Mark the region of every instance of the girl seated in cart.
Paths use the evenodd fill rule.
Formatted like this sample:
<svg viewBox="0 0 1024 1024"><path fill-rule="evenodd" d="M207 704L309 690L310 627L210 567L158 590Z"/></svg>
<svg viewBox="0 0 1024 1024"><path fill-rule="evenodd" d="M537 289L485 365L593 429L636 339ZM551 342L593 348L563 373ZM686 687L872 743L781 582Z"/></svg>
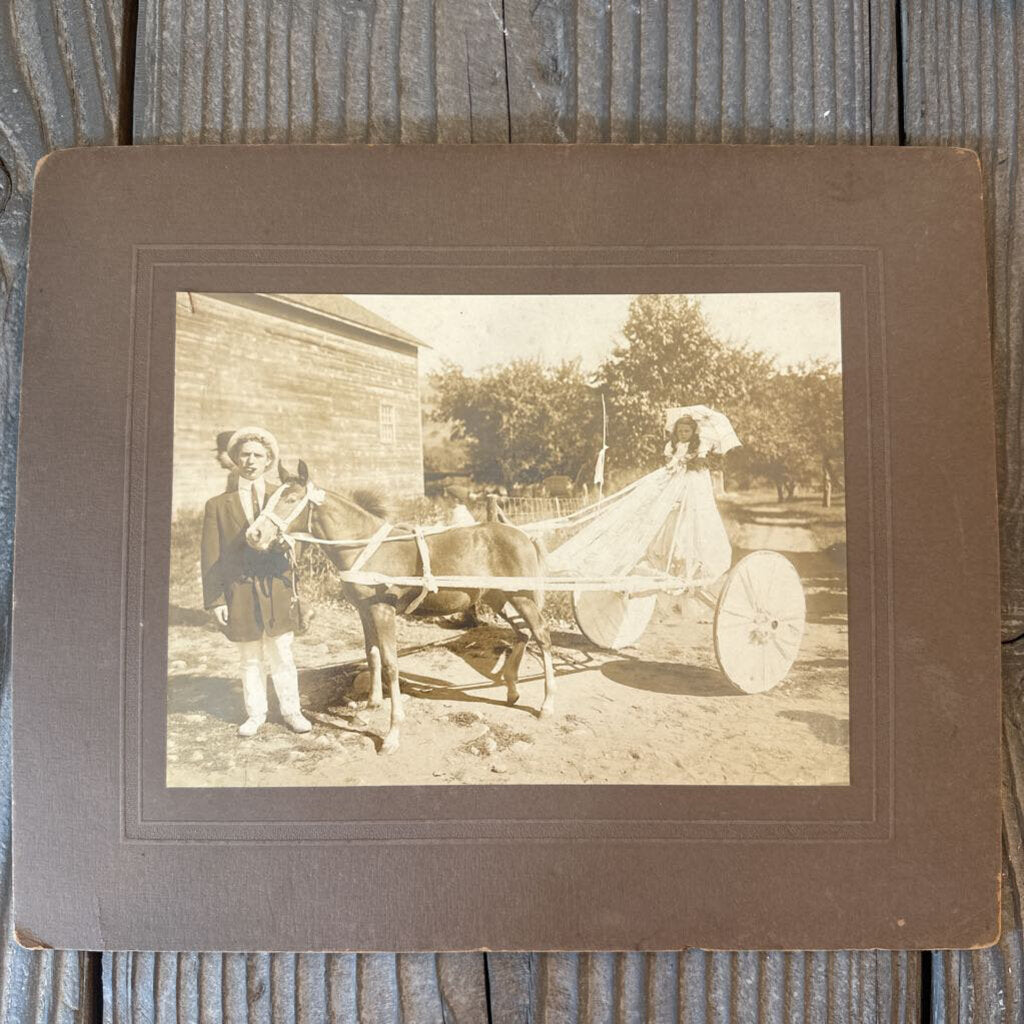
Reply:
<svg viewBox="0 0 1024 1024"><path fill-rule="evenodd" d="M678 409L670 409L665 417L669 439L664 450L668 469L673 478L678 477L678 498L648 552L648 560L654 567L687 580L704 583L715 581L728 571L732 558L731 545L717 507L708 458L715 458L716 448L710 429L707 437L702 437L699 423L693 414Z"/></svg>
<svg viewBox="0 0 1024 1024"><path fill-rule="evenodd" d="M548 565L557 572L610 577L634 574L665 573L701 587L717 580L730 568L733 552L716 504L708 461L709 455L720 455L740 444L726 416L703 405L669 409L665 420L669 439L665 449L667 463L609 500L605 509L549 554Z"/></svg>
<svg viewBox="0 0 1024 1024"><path fill-rule="evenodd" d="M654 614L661 593L675 593L714 609L712 628L715 655L726 677L744 692L764 692L785 678L800 649L806 613L802 582L790 561L770 549L748 553L733 566L731 546L716 504L708 460L741 444L726 416L702 405L667 410L665 423L669 439L665 449L666 464L577 515L587 518L575 534L548 554L547 564L553 572L574 577L573 610L580 632L600 649L619 650L638 643Z"/></svg>

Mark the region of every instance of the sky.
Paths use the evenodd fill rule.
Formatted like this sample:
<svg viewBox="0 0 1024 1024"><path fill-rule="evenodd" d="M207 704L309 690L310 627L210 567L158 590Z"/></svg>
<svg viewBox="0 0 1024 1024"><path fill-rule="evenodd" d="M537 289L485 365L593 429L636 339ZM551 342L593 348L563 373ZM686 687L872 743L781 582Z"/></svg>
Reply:
<svg viewBox="0 0 1024 1024"><path fill-rule="evenodd" d="M632 295L353 295L349 297L430 345L431 350L422 354L422 368L428 372L439 367L442 359L452 360L471 373L516 356L537 357L548 363L580 357L585 370L594 370L622 339L621 331ZM841 361L839 293L791 293L710 294L698 296L712 329L725 341L747 344L775 355L781 368L816 356Z"/></svg>

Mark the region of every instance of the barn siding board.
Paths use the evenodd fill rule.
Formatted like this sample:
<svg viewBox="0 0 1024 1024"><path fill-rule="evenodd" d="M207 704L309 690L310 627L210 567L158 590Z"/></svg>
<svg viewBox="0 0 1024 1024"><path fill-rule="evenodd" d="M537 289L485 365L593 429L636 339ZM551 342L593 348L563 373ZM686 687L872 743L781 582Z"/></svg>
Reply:
<svg viewBox="0 0 1024 1024"><path fill-rule="evenodd" d="M196 509L224 487L225 473L213 460L216 433L256 422L275 433L285 464L293 470L298 459L304 459L318 483L331 489L349 490L363 486L381 486L396 497L423 495L422 441L417 351L407 345L396 349L334 334L201 295L179 296L176 307L174 510ZM380 403L395 407L395 441L387 444L380 441Z"/></svg>
<svg viewBox="0 0 1024 1024"><path fill-rule="evenodd" d="M1024 632L1024 461L1024 190L1020 175L1023 141L1020 130L1024 84L1021 49L1024 38L1024 8L1012 3L958 3L951 0L933 0L903 6L903 84L907 144L965 146L979 152L985 191L989 256L989 287L1000 459L1000 506L1004 637L1012 639ZM1003 932L998 946L986 950L933 953L932 1013L934 1022L1018 1021L1024 1013L1021 977L1024 967L1021 903L1024 867L1021 839L1022 800L1024 796L1024 712L1024 645L1019 640L1004 650L1004 772L1003 805L1004 841Z"/></svg>
<svg viewBox="0 0 1024 1024"><path fill-rule="evenodd" d="M0 20L0 286L0 682L0 1020L71 1023L93 1019L94 1000L93 973L99 956L76 952L30 952L14 944L12 933L10 835L11 825L11 676L8 662L17 427L29 214L35 163L53 149L116 142L120 110L119 90L123 13L121 0L67 0L46 4L23 0L8 0Z"/></svg>

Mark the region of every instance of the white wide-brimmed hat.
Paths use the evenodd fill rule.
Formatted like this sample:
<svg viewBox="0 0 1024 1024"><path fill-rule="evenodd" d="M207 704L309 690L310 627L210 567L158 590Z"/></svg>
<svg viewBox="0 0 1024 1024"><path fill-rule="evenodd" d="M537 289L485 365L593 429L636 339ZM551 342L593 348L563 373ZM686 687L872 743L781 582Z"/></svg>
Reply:
<svg viewBox="0 0 1024 1024"><path fill-rule="evenodd" d="M244 442L255 440L262 444L270 454L272 464L278 462L279 448L276 438L264 428L256 426L246 426L234 431L227 444L226 451L230 459L237 464L236 451Z"/></svg>
<svg viewBox="0 0 1024 1024"><path fill-rule="evenodd" d="M704 405L671 408L666 411L665 422L665 430L671 434L677 422L683 418L689 418L696 423L702 441L708 446L709 450L723 454L741 444L727 416Z"/></svg>

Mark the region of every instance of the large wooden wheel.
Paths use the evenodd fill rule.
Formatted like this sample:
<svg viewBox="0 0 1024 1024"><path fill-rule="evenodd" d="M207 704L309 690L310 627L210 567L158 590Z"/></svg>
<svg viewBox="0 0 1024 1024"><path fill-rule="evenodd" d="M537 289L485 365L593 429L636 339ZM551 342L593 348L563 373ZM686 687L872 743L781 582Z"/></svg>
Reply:
<svg viewBox="0 0 1024 1024"><path fill-rule="evenodd" d="M775 551L754 551L739 561L727 575L716 606L713 629L716 658L723 672L732 683L747 693L758 693L772 688L785 678L797 656L803 636L806 614L805 598L800 578L791 562Z"/></svg>
<svg viewBox="0 0 1024 1024"><path fill-rule="evenodd" d="M631 596L627 593L608 591L572 591L573 612L578 626L584 636L598 647L610 650L617 650L630 646L638 641L646 629L654 612L657 595Z"/></svg>

